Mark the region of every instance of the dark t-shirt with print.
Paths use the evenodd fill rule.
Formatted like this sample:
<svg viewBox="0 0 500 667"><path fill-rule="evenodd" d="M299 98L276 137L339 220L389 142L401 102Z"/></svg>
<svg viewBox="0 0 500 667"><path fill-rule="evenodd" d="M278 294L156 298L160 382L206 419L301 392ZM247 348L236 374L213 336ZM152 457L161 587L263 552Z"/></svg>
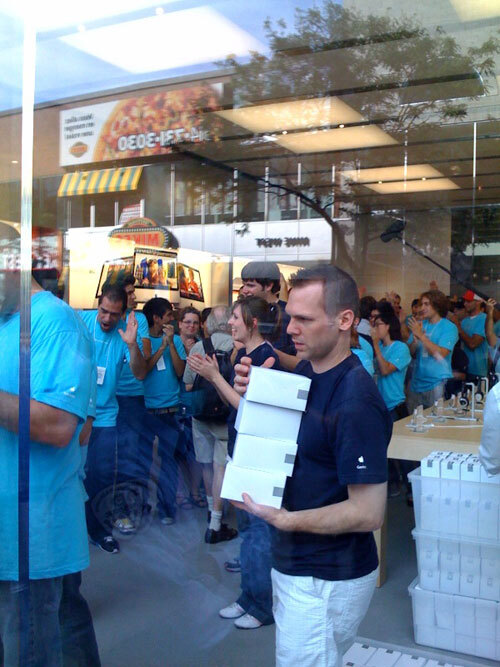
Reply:
<svg viewBox="0 0 500 667"><path fill-rule="evenodd" d="M298 439L298 449L293 475L286 483L283 506L290 511L318 508L341 502L348 498L348 485L361 484L377 484L387 481L387 449L392 432L392 420L372 378L368 375L355 355L350 355L336 367L320 374L314 373L309 362L301 361L295 371L311 378L312 382L306 410L302 418ZM273 530L273 567L283 573L295 576L310 576L327 580L346 580L361 577L373 571L378 565L376 546L372 532L328 535Z"/></svg>

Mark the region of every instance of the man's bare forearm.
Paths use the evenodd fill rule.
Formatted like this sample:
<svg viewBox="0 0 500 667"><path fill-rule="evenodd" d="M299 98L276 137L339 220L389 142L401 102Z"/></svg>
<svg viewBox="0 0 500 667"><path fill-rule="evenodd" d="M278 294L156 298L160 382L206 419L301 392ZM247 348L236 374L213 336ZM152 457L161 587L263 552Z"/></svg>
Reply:
<svg viewBox="0 0 500 667"><path fill-rule="evenodd" d="M45 404L32 399L30 403L30 440L60 448L68 445L78 424L78 417L68 412ZM12 432L17 433L19 429L19 399L17 395L4 392L0 392L0 425Z"/></svg>
<svg viewBox="0 0 500 667"><path fill-rule="evenodd" d="M370 532L381 527L384 518L385 506L385 498L380 498L378 502L360 505L350 498L342 502L316 509L282 513L276 524L277 528L284 531L313 533L317 534L334 535L352 532ZM385 483L380 487L386 488Z"/></svg>
<svg viewBox="0 0 500 667"><path fill-rule="evenodd" d="M134 343L128 346L129 351L130 355L130 367L133 374L138 380L142 380L146 377L147 371L147 367L146 362L141 352L139 347L135 341Z"/></svg>

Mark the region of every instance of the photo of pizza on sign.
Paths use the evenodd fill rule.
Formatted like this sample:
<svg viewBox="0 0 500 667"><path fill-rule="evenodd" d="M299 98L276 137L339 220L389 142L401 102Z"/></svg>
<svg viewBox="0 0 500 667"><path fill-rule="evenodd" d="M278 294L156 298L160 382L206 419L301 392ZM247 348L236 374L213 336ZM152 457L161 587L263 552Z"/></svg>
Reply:
<svg viewBox="0 0 500 667"><path fill-rule="evenodd" d="M202 84L192 87L153 93L149 95L60 111L60 166L165 154L169 154L176 143L196 143L208 140L211 135L206 123L206 112L217 108L220 103L221 84ZM219 122L212 115L210 123Z"/></svg>

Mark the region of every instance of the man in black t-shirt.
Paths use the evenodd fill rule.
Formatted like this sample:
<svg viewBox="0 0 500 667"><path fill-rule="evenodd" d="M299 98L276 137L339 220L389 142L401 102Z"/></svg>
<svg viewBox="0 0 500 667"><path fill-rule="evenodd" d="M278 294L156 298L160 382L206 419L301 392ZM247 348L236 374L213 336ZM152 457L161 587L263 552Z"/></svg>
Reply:
<svg viewBox="0 0 500 667"><path fill-rule="evenodd" d="M356 284L348 274L329 264L299 271L292 279L287 311L290 317L287 333L291 336L300 361L294 371L311 377L312 383L298 438L298 449L293 476L287 480L282 510L256 504L246 493L238 506L264 519L274 527L272 572L276 634L276 664L280 667L310 664L341 667L343 655L352 642L369 605L376 583L378 560L372 531L382 527L386 499L387 463L386 451L392 433L392 421L374 382L350 351L350 330L358 309L358 295ZM250 360L243 359L236 367L235 387L241 394L245 391Z"/></svg>
<svg viewBox="0 0 500 667"><path fill-rule="evenodd" d="M273 347L289 355L295 355L296 353L291 337L287 332L287 329L290 319L285 310L286 302L279 299L280 287L280 273L278 265L273 262L252 261L246 264L242 269L241 276L243 283L241 290L242 297L251 296L256 296L262 298L271 304L275 304L280 309L281 315L281 329L280 334L277 340L273 341Z"/></svg>

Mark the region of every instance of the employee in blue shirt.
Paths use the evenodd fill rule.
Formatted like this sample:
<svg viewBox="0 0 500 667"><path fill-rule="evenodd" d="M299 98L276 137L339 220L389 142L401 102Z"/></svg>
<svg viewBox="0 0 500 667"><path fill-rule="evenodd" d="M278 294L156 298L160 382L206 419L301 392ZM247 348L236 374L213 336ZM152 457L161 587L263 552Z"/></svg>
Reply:
<svg viewBox="0 0 500 667"><path fill-rule="evenodd" d="M129 315L126 328L121 327L122 317L127 307L127 296L122 286L109 286L104 288L99 298L97 311L81 311L80 315L87 327L94 342L97 377L96 417L89 441L85 484L89 499L86 504L87 525L90 541L109 553L118 553L119 545L112 535L112 527L108 519L101 519L97 516L107 514L110 497L106 490L113 490L117 477L116 461L118 444L116 423L118 414L117 385L125 364L130 363L130 368L137 379L142 379L146 372L146 363L137 343L137 321L133 312Z"/></svg>
<svg viewBox="0 0 500 667"><path fill-rule="evenodd" d="M458 339L458 331L456 326L446 317L448 313L448 300L444 294L438 290L429 290L420 296L422 322L410 317L408 324L411 334L407 342L410 348L412 355L416 355L416 363L411 380L407 398L407 407L410 413L421 404L425 408L431 407L435 401L444 396L444 388L447 379L452 377L451 358L453 349Z"/></svg>
<svg viewBox="0 0 500 667"><path fill-rule="evenodd" d="M464 306L467 316L461 321L454 317L452 320L458 328L458 332L462 343L462 347L467 356L469 361L468 368L468 379L472 380L478 377L486 377L488 368L488 345L486 341L485 325L486 321L486 314L481 311L481 303L482 299L471 290L468 290L464 295Z"/></svg>
<svg viewBox="0 0 500 667"><path fill-rule="evenodd" d="M58 613L65 575L78 573L89 565L89 557L83 498L79 473L81 459L79 436L88 413L91 390L92 342L79 319L69 306L33 282L31 301L30 460L29 497L29 618L24 626L20 624L19 545L18 523L19 387L27 379L19 375L20 316L17 303L11 303L20 294L15 272L7 272L3 285L10 300L0 305L0 517L2 541L0 564L0 637L5 665L59 665L63 663L61 641L62 629ZM20 657L21 633L27 638L28 655ZM4 310L6 306L13 309L8 313Z"/></svg>
<svg viewBox="0 0 500 667"><path fill-rule="evenodd" d="M123 364L117 386L117 397L119 408L117 420L118 438L118 469L121 480L140 480L144 484L149 476L149 471L144 476L144 467L141 461L141 454L147 447L147 435L145 431L146 413L143 382L135 377L128 362ZM151 347L147 322L146 318L142 312L136 310L137 302L135 294L135 277L129 273L121 282L127 296L127 307L122 325L125 325L131 312L134 312L138 327L137 342L145 359L151 357ZM117 508L117 514L113 525L123 534L129 534L134 533L137 527L130 516L130 508L126 502L122 501ZM131 493L127 496L134 497ZM139 507L139 512L143 509Z"/></svg>
<svg viewBox="0 0 500 667"><path fill-rule="evenodd" d="M158 435L161 463L158 484L158 515L162 524L167 525L174 523L176 512L176 495L178 475L178 467L176 459L178 455L179 427L177 419L180 406L181 379L185 368L186 353L180 336L174 334L174 328L171 323L174 318L172 307L169 301L163 298L153 298L146 303L143 310L148 322L151 345L151 356L147 363L147 374L144 380L145 403L148 413L147 425L150 444L149 465L152 461L152 446L154 437Z"/></svg>

